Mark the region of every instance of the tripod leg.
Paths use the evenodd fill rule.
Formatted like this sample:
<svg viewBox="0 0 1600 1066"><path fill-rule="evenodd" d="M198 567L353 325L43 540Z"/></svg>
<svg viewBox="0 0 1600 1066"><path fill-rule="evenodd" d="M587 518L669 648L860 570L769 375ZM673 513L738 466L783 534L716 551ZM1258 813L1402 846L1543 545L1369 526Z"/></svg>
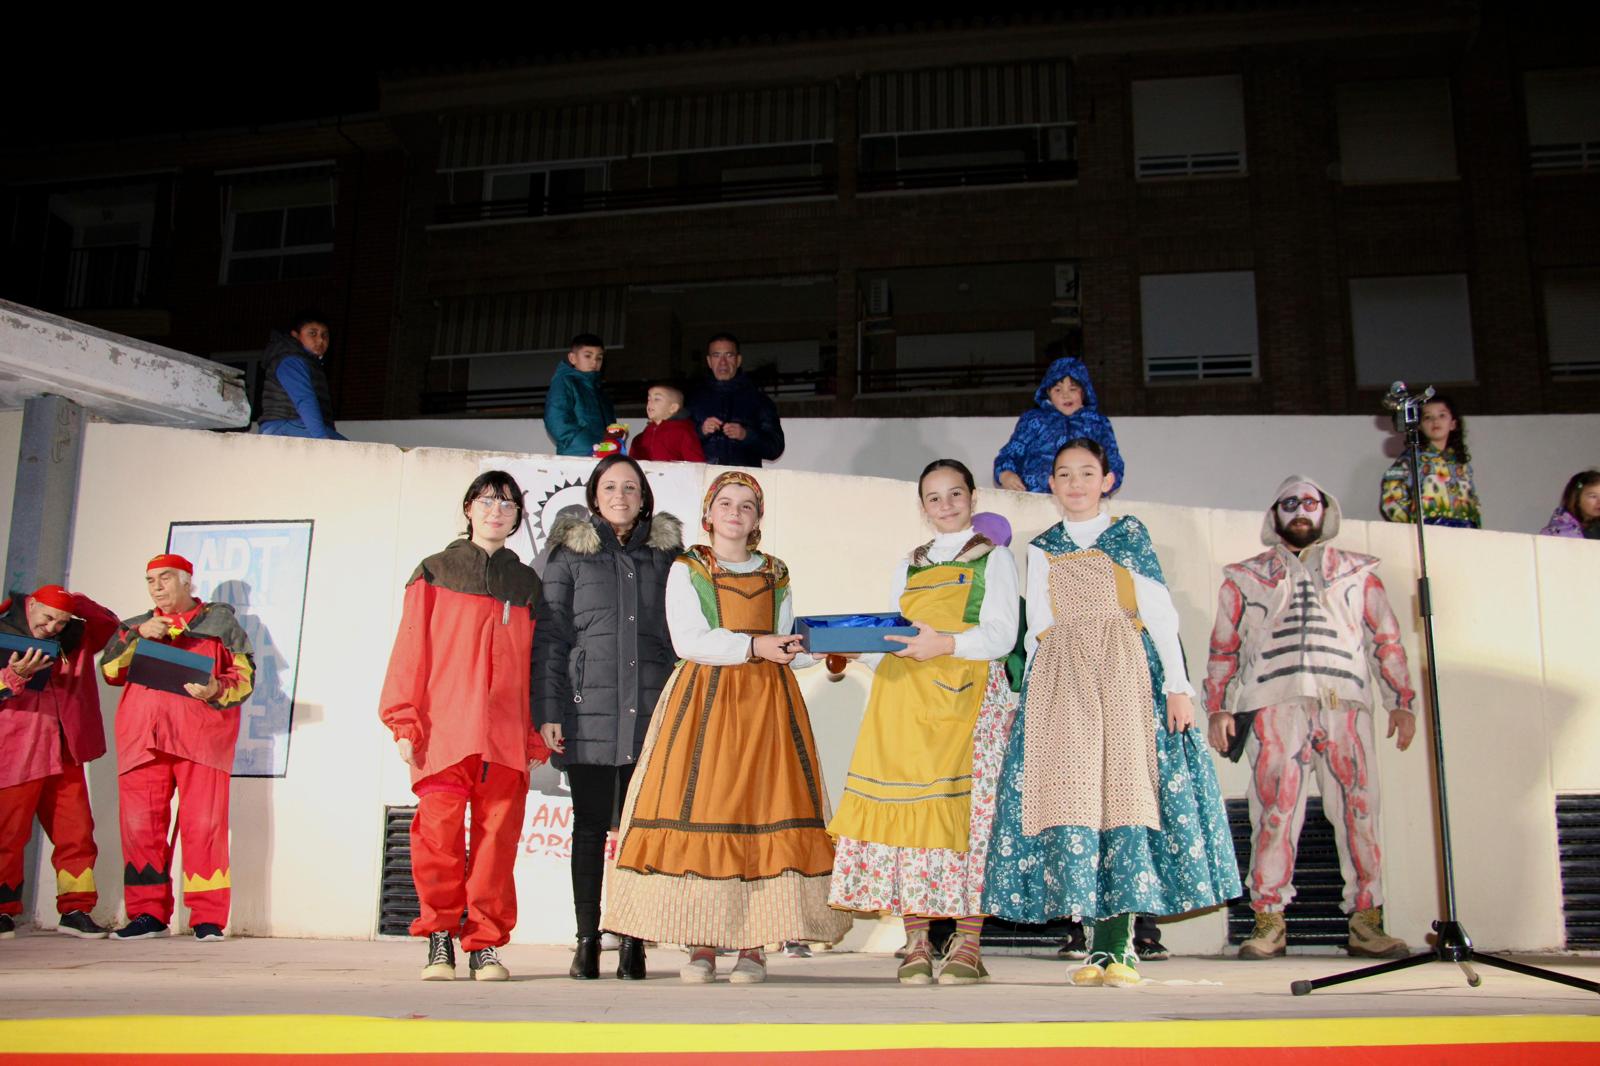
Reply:
<svg viewBox="0 0 1600 1066"><path fill-rule="evenodd" d="M1466 977L1468 986L1475 989L1481 985L1482 979L1466 961L1459 961L1458 964Z"/></svg>
<svg viewBox="0 0 1600 1066"><path fill-rule="evenodd" d="M1551 970L1535 967L1493 955L1474 953L1471 957L1473 962L1537 978L1600 994L1600 984Z"/></svg>
<svg viewBox="0 0 1600 1066"><path fill-rule="evenodd" d="M1291 993L1297 996L1305 995L1317 989L1411 968L1420 965L1439 960L1435 952L1430 951L1403 959L1383 963L1312 980L1299 980L1291 983Z"/></svg>

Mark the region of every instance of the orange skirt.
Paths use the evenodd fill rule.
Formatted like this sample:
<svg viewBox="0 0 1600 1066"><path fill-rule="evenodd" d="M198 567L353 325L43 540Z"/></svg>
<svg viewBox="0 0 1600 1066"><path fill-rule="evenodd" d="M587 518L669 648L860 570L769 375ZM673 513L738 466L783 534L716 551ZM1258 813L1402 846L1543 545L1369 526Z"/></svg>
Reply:
<svg viewBox="0 0 1600 1066"><path fill-rule="evenodd" d="M688 662L680 665L660 699L625 805L618 856L609 884L606 925L615 932L663 942L740 948L793 939L835 941L848 929L851 918L826 906L834 853L826 828L831 812L807 711L792 670L769 661L721 668Z"/></svg>

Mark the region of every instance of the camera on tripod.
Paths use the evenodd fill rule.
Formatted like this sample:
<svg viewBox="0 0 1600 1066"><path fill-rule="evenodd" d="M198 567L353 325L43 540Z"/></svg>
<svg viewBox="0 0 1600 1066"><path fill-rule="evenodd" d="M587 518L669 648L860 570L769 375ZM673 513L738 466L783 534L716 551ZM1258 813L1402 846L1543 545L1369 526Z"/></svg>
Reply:
<svg viewBox="0 0 1600 1066"><path fill-rule="evenodd" d="M1426 387L1421 393L1412 394L1404 381L1394 381L1383 397L1383 405L1390 413L1395 432L1405 432L1418 426L1420 422L1422 406L1436 394L1432 386Z"/></svg>

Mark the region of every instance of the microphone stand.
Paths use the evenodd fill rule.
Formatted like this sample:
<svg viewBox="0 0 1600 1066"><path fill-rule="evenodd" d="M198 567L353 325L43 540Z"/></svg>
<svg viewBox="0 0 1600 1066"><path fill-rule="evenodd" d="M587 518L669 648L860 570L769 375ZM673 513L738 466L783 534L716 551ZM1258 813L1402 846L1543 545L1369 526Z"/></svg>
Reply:
<svg viewBox="0 0 1600 1066"><path fill-rule="evenodd" d="M1294 996L1306 996L1314 990L1415 967L1432 961L1459 964L1469 987L1478 988L1482 980L1472 967L1473 962L1600 994L1598 983L1476 951L1456 914L1453 862L1434 639L1433 617L1425 547L1420 468L1420 408L1432 389L1417 398L1406 394L1402 383L1396 383L1392 394L1396 429L1404 428L1411 471L1411 515L1416 527L1419 566L1418 599L1423 624L1431 735L1435 767L1435 793L1439 818L1441 863L1444 893L1444 917L1431 923L1436 935L1432 949L1404 958L1310 980L1292 981L1290 990Z"/></svg>

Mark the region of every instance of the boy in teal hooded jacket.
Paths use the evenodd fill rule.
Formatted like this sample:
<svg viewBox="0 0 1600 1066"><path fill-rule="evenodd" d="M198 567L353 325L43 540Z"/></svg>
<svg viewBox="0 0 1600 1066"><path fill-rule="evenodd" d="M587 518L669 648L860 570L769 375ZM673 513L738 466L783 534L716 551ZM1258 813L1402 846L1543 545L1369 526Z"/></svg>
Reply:
<svg viewBox="0 0 1600 1066"><path fill-rule="evenodd" d="M558 364L550 384L544 411L544 425L559 456L592 456L593 445L606 438L606 429L615 419L613 403L605 393L600 379L604 356L603 340L595 334L580 334L574 337L564 362Z"/></svg>

